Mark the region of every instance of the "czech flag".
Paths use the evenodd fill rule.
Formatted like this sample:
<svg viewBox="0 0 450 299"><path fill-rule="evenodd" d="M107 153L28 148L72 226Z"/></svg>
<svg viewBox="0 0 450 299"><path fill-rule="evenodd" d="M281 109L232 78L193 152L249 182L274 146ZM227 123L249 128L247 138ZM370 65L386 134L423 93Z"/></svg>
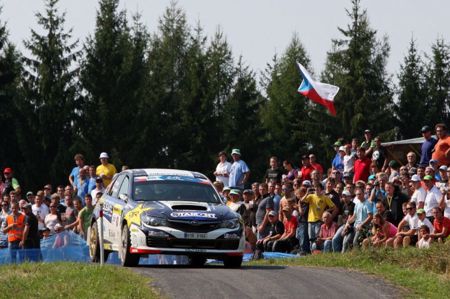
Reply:
<svg viewBox="0 0 450 299"><path fill-rule="evenodd" d="M311 76L308 72L301 64L297 62L299 68L302 76L303 80L299 88L298 87L298 92L303 95L315 102L326 107L329 111L331 115L336 116L336 113L334 105L334 98L339 91L339 87L332 85L315 81L313 80Z"/></svg>

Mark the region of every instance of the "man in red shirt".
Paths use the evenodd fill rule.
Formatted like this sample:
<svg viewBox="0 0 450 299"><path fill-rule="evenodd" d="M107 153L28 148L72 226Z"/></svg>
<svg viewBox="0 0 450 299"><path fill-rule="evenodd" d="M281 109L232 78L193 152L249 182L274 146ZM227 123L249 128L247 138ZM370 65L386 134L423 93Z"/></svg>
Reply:
<svg viewBox="0 0 450 299"><path fill-rule="evenodd" d="M434 147L434 151L432 154L432 159L436 160L439 162L439 166L442 165L449 165L450 163L450 137L447 133L447 128L445 124L439 123L441 124L436 124L435 128L436 132L436 135L439 139Z"/></svg>
<svg viewBox="0 0 450 299"><path fill-rule="evenodd" d="M298 225L297 217L292 216L292 210L289 206L285 206L282 211L284 215L284 220L283 222L285 230L281 237L276 241L273 246L273 250L277 252L286 252L288 253L292 251L294 246L298 244L298 240L295 238L296 234L296 230Z"/></svg>
<svg viewBox="0 0 450 299"><path fill-rule="evenodd" d="M320 164L316 162L316 158L314 154L310 154L309 157L310 163L313 168L318 171L319 171L320 174L323 175L323 168Z"/></svg>
<svg viewBox="0 0 450 299"><path fill-rule="evenodd" d="M434 233L429 236L441 243L445 242L446 238L450 235L450 219L446 217L444 217L442 211L439 207L435 207L432 211L434 218L435 218L433 223L434 229Z"/></svg>
<svg viewBox="0 0 450 299"><path fill-rule="evenodd" d="M367 182L368 178L370 174L370 167L372 162L365 154L365 149L361 147L360 146L357 150L357 155L358 159L354 162L354 175L353 182L355 183L360 180Z"/></svg>
<svg viewBox="0 0 450 299"><path fill-rule="evenodd" d="M303 155L302 158L302 165L303 165L301 169L301 177L302 181L308 180L311 181L311 174L315 169L311 164L308 156L307 155Z"/></svg>

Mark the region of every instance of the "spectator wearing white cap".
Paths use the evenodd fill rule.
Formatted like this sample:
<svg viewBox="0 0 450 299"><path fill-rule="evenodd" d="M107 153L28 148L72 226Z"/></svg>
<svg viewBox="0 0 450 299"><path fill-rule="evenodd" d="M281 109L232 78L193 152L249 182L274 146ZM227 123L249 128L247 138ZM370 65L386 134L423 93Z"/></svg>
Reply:
<svg viewBox="0 0 450 299"><path fill-rule="evenodd" d="M242 159L241 161L241 154L240 150L235 148L236 149L233 149L231 154L234 161L231 167L229 179L229 187L234 187L242 189L244 189L245 184L248 180L250 176L250 170L247 165Z"/></svg>
<svg viewBox="0 0 450 299"><path fill-rule="evenodd" d="M447 173L448 167L445 165L441 165L438 170L439 174L439 181L436 182L436 187L440 189L443 187L447 187L448 185L448 177Z"/></svg>
<svg viewBox="0 0 450 299"><path fill-rule="evenodd" d="M103 180L103 184L105 187L109 185L112 180L113 176L115 175L117 171L114 165L109 163L108 161L109 157L107 153L106 152L102 152L99 157L101 163L102 164L97 167L96 171L96 175L102 178Z"/></svg>
<svg viewBox="0 0 450 299"><path fill-rule="evenodd" d="M416 174L411 177L410 181L412 182L412 186L414 190L414 191L411 197L411 202L415 202L416 206L420 208L423 207L425 200L427 192L426 191L422 186L421 181L421 177L420 179L419 175Z"/></svg>

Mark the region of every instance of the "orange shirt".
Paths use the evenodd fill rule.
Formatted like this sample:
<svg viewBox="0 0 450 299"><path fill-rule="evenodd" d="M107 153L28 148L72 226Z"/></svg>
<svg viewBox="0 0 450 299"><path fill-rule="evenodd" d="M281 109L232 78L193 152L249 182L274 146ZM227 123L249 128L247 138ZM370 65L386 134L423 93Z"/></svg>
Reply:
<svg viewBox="0 0 450 299"><path fill-rule="evenodd" d="M434 152L432 154L432 159L438 160L439 161L439 165L449 165L450 163L450 159L447 158L447 155L449 155L450 147L450 136L447 136L442 139L439 139L436 144L434 148Z"/></svg>

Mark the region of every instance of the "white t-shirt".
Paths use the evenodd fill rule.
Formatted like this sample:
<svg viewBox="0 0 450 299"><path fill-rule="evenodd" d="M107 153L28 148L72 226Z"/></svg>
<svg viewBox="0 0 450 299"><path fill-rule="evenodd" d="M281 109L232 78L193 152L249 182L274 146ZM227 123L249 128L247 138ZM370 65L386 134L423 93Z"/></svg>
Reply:
<svg viewBox="0 0 450 299"><path fill-rule="evenodd" d="M422 225L426 225L430 230L430 233L434 233L434 227L433 225L428 218L424 218L424 220L423 221L419 219L418 220L419 229Z"/></svg>
<svg viewBox="0 0 450 299"><path fill-rule="evenodd" d="M32 206L32 213L37 217L38 221L38 229L41 230L45 227L44 220L45 222L45 218L49 213L49 208L44 203L39 207L36 206L38 205L34 204Z"/></svg>
<svg viewBox="0 0 450 299"><path fill-rule="evenodd" d="M432 216L432 209L439 206L439 204L441 197L442 196L440 191L434 185L431 190L427 192L426 198L425 199L424 208L426 212L426 216L428 217Z"/></svg>
<svg viewBox="0 0 450 299"><path fill-rule="evenodd" d="M57 223L59 222L58 217L57 215L52 214L48 214L45 218L45 225L49 230L50 228L50 232L52 235L55 231L54 228Z"/></svg>
<svg viewBox="0 0 450 299"><path fill-rule="evenodd" d="M229 176L231 169L231 163L227 161L223 162L225 163L219 162L216 168L216 173L221 174L227 174L227 176L221 175L217 175L216 177L216 181L219 181L223 183L225 188L229 186Z"/></svg>
<svg viewBox="0 0 450 299"><path fill-rule="evenodd" d="M425 202L425 200L427 193L421 186L420 188L415 190L411 198L411 202L415 202L417 207L419 204L419 202Z"/></svg>
<svg viewBox="0 0 450 299"><path fill-rule="evenodd" d="M450 200L447 196L446 194L444 201L444 216L448 218L450 218Z"/></svg>
<svg viewBox="0 0 450 299"><path fill-rule="evenodd" d="M345 155L343 159L344 169L344 173L349 172L354 172L354 168L353 170L355 158L354 156L350 154L351 155Z"/></svg>
<svg viewBox="0 0 450 299"><path fill-rule="evenodd" d="M416 214L413 216L412 216L409 214L407 214L404 218L404 220L408 222L410 229L416 229L416 231L419 227L419 220L417 214ZM417 235L417 232L416 233Z"/></svg>

